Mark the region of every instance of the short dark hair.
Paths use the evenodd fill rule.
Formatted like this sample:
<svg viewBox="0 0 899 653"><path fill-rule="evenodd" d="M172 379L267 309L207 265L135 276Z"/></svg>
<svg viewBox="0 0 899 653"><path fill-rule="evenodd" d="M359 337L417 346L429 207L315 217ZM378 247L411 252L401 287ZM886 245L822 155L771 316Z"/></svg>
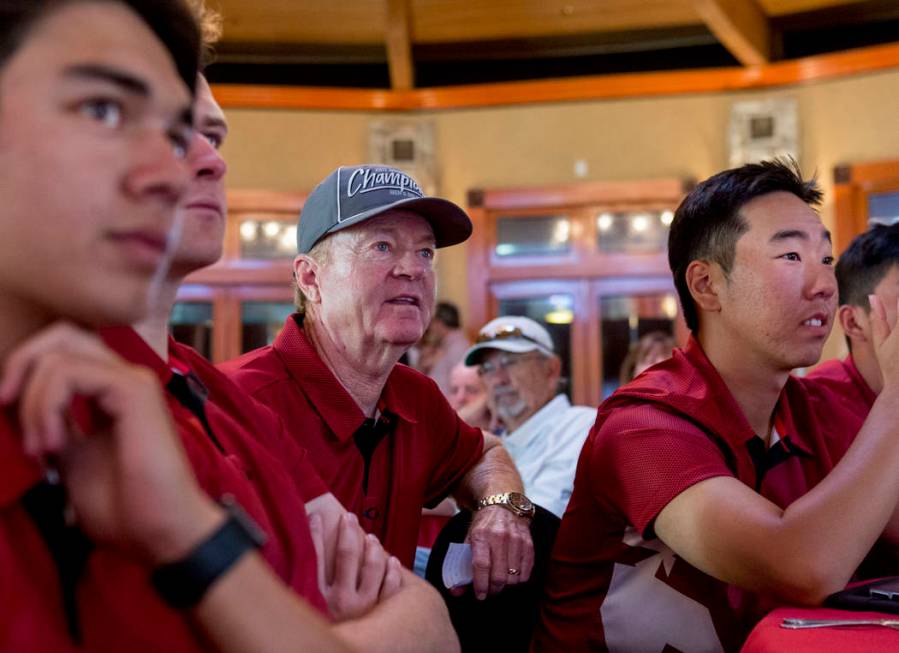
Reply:
<svg viewBox="0 0 899 653"><path fill-rule="evenodd" d="M200 55L200 33L195 17L183 0L92 0L118 3L134 11L162 43L173 59L180 77L192 94L195 87ZM0 70L4 67L11 56L24 44L33 28L41 19L65 6L86 0L0 0Z"/></svg>
<svg viewBox="0 0 899 653"><path fill-rule="evenodd" d="M839 258L836 267L836 275L839 291L839 304L844 305L862 306L866 311L870 310L868 297L893 266L899 266L899 222L891 225L877 225L855 238Z"/></svg>
<svg viewBox="0 0 899 653"><path fill-rule="evenodd" d="M687 285L686 272L690 262L697 260L708 260L718 263L726 275L730 273L733 265L737 240L749 227L740 213L741 208L754 198L776 192L789 192L813 207L821 202L822 193L815 179L803 180L798 164L790 158L745 165L719 173L700 183L686 196L677 209L670 228L668 247L669 262L687 326L694 333L698 328L698 313Z"/></svg>
<svg viewBox="0 0 899 653"><path fill-rule="evenodd" d="M453 304L449 302L438 302L435 308L433 319L438 320L446 326L450 328L459 328L461 324L458 308Z"/></svg>

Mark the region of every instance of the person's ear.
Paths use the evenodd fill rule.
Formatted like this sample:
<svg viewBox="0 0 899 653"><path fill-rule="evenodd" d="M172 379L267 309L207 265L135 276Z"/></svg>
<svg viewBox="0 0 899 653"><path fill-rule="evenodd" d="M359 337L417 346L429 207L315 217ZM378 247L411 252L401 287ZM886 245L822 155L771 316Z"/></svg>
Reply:
<svg viewBox="0 0 899 653"><path fill-rule="evenodd" d="M304 254L300 254L294 260L294 269L295 283L308 301L314 303L319 303L321 296L321 291L319 285L319 264L311 257Z"/></svg>
<svg viewBox="0 0 899 653"><path fill-rule="evenodd" d="M870 320L862 307L850 305L840 305L837 311L837 318L845 335L850 341L857 342L868 342L870 339Z"/></svg>
<svg viewBox="0 0 899 653"><path fill-rule="evenodd" d="M559 378L561 375L561 359L557 356L553 355L545 358L544 362L547 375L547 378Z"/></svg>
<svg viewBox="0 0 899 653"><path fill-rule="evenodd" d="M694 260L689 265L686 271L685 278L687 287L696 305L698 310L709 312L718 312L722 309L719 294L720 286L724 281L723 270L716 264L708 261Z"/></svg>

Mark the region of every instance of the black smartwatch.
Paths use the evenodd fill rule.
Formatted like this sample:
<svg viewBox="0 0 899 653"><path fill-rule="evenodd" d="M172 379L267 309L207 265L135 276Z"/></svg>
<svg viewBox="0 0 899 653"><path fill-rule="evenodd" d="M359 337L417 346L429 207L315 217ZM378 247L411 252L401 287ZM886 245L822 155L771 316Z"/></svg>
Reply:
<svg viewBox="0 0 899 653"><path fill-rule="evenodd" d="M151 574L151 582L158 595L171 607L181 610L192 607L199 602L214 582L220 577L246 552L260 547L266 542L266 535L233 499L230 495L225 495L220 502L228 514L228 519L212 534L185 557L180 560L160 566Z"/></svg>

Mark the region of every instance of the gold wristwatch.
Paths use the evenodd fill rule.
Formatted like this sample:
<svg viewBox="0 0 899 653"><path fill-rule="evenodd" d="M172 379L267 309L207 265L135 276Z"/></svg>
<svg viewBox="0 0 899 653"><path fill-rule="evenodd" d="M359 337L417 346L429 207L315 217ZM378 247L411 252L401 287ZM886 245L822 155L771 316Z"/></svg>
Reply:
<svg viewBox="0 0 899 653"><path fill-rule="evenodd" d="M517 492L507 492L505 493L490 495L483 498L478 502L478 509L494 505L499 505L510 511L517 516L532 519L535 513L535 506L524 494Z"/></svg>

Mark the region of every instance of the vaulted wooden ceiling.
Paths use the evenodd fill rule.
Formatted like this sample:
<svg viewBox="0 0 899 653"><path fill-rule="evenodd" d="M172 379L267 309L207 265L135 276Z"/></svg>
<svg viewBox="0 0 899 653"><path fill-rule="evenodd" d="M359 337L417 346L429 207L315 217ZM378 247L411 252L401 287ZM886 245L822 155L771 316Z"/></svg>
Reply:
<svg viewBox="0 0 899 653"><path fill-rule="evenodd" d="M224 16L224 40L218 45L219 61L209 71L213 81L227 82L407 89L433 86L636 71L747 66L899 40L899 0L236 0L210 0Z"/></svg>

